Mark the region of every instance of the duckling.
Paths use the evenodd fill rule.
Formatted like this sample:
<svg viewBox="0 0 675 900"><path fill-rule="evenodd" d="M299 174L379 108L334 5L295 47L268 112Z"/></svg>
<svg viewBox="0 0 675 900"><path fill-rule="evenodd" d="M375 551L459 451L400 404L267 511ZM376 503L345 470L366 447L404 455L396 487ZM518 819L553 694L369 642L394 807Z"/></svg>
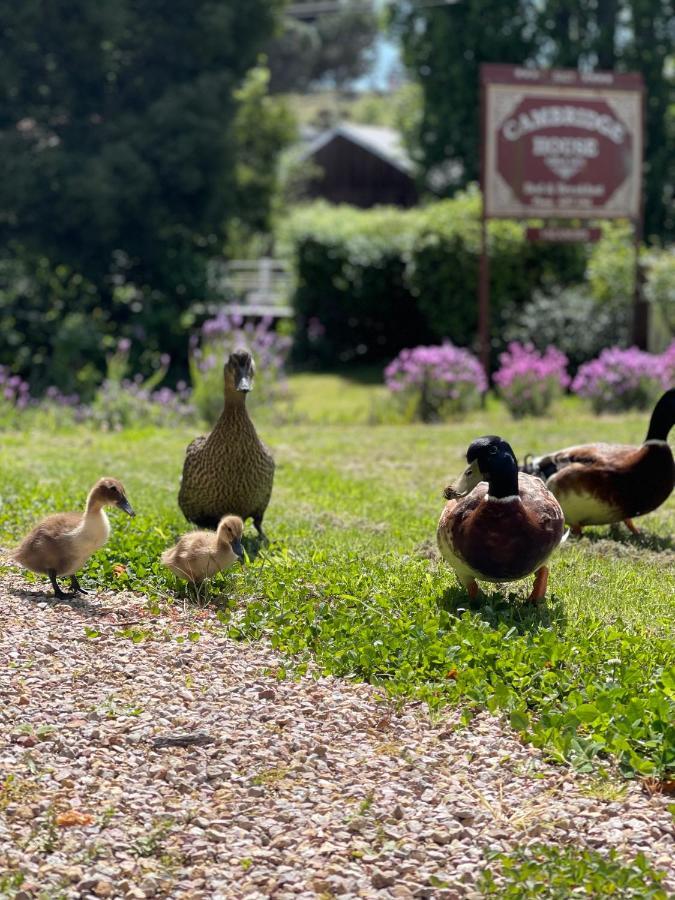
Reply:
<svg viewBox="0 0 675 900"><path fill-rule="evenodd" d="M460 582L473 599L478 595L477 580L492 582L507 582L519 580L535 572L534 587L528 599L533 604L545 597L548 579L547 560L563 539L563 515L559 503L539 478L518 472L517 463L510 445L499 437L492 435L477 439L470 444L467 453L468 470L464 473L468 482L479 472L481 480L466 496L457 496L457 484L449 486L445 493L448 500L439 521L437 539L442 556L453 567Z"/></svg>
<svg viewBox="0 0 675 900"><path fill-rule="evenodd" d="M161 558L162 563L180 578L191 581L198 585L205 579L243 559L243 550L241 542L244 526L241 517L228 515L222 518L219 523L215 534L208 531L197 531L183 535L174 547L164 552Z"/></svg>
<svg viewBox="0 0 675 900"><path fill-rule="evenodd" d="M246 409L246 395L252 388L255 366L250 352L240 349L231 354L224 368L224 406L222 414L210 434L196 438L187 448L178 500L181 509L188 520L203 528L216 528L222 516L230 511L245 520L251 517L262 540L267 540L262 527L263 518L272 493L275 465L270 452L260 440Z"/></svg>
<svg viewBox="0 0 675 900"><path fill-rule="evenodd" d="M610 524L622 521L634 533L640 533L632 519L654 511L668 499L675 485L675 463L672 451L667 441L669 432L675 423L675 387L663 393L653 410L645 440L641 446L600 443L570 447L528 460L521 470L540 477L558 500L573 533L581 534L583 526Z"/></svg>
<svg viewBox="0 0 675 900"><path fill-rule="evenodd" d="M88 494L84 514L73 512L52 514L32 529L12 553L10 558L31 571L49 576L56 597L61 599L81 593L88 593L80 586L76 573L82 567L89 557L106 543L110 532L110 523L104 510L105 506L117 506L134 518L135 513L128 501L122 483L115 478L105 477L98 480ZM57 581L57 576L70 576L72 594L63 593Z"/></svg>

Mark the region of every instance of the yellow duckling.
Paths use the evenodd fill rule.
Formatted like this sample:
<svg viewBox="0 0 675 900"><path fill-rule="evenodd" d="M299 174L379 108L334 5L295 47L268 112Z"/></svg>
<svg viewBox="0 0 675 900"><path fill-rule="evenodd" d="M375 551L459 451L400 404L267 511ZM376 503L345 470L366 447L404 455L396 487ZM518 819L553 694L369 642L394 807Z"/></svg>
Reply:
<svg viewBox="0 0 675 900"><path fill-rule="evenodd" d="M105 506L117 506L133 517L135 513L128 501L122 483L116 479L105 477L98 481L88 494L84 514L73 512L50 515L32 529L10 556L13 561L36 573L49 575L56 598L62 599L69 596L62 591L57 582L57 576L70 576L72 596L78 593L88 593L79 584L76 573L92 555L106 543L110 532L110 523L104 510Z"/></svg>
<svg viewBox="0 0 675 900"><path fill-rule="evenodd" d="M199 584L204 580L233 565L238 560L243 560L243 550L241 542L244 527L242 519L237 516L228 515L221 518L215 533L207 531L196 531L183 535L174 547L167 550L162 554L161 562L178 577Z"/></svg>

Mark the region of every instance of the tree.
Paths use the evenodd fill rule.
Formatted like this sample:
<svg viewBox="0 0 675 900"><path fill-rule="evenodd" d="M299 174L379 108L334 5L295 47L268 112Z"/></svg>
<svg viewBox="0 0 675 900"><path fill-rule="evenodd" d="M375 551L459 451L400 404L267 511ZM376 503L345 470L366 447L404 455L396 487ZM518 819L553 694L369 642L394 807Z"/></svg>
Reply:
<svg viewBox="0 0 675 900"><path fill-rule="evenodd" d="M397 4L393 23L402 40L404 60L412 76L422 86L423 102L419 139L419 162L426 177L434 182L437 192L450 194L457 188L477 179L480 165L479 67L482 62L521 63L534 52L529 5L525 0L502 0L498 4L481 0L462 0L450 6L418 6L408 2Z"/></svg>
<svg viewBox="0 0 675 900"><path fill-rule="evenodd" d="M447 7L415 6L407 0L398 4L392 21L401 36L406 66L422 87L424 107L419 133L420 161L428 182L430 174L436 186L448 194L479 176L479 63L492 62L642 72L646 85L645 234L665 238L675 235L672 195L675 183L675 162L668 146L668 108L673 96L672 50L675 27L672 0L504 0L499 4L478 0L463 0Z"/></svg>
<svg viewBox="0 0 675 900"><path fill-rule="evenodd" d="M271 89L275 92L301 92L322 83L342 88L366 72L371 62L371 53L378 30L377 19L373 11L362 3L352 4L348 0L336 9L317 13L311 12L315 0L302 0L292 5L299 7L306 2L310 13L285 17L282 32L267 45L266 52L271 73Z"/></svg>
<svg viewBox="0 0 675 900"><path fill-rule="evenodd" d="M577 0L573 4L567 0L547 0L540 12L537 22L542 59L550 66L642 72L646 88L645 125L645 235L650 236L673 236L675 232L673 216L673 191L675 187L675 161L668 145L667 128L668 107L673 100L674 79L669 61L675 37L675 9L672 0Z"/></svg>
<svg viewBox="0 0 675 900"><path fill-rule="evenodd" d="M114 4L91 0L25 0L20 4L0 0L0 30L4 37L0 66L0 159L4 176L0 183L0 237L68 265L100 286L110 274L113 257L123 257L127 278L182 299L201 288L203 272L202 257L219 247L224 222L237 210L235 147L232 132L236 106L235 90L273 30L282 0L118 0Z"/></svg>

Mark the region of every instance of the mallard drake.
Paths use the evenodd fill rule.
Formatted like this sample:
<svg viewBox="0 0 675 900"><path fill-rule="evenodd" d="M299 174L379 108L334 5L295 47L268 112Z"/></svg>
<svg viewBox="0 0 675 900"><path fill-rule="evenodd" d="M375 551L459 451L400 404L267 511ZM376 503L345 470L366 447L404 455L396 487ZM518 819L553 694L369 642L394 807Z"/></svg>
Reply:
<svg viewBox="0 0 675 900"><path fill-rule="evenodd" d="M632 520L656 509L668 499L675 484L675 462L667 438L675 420L675 387L664 393L653 410L645 440L641 446L600 443L570 447L524 461L523 471L539 476L558 500L573 533L580 534L583 526L609 524L623 521L632 532L640 533Z"/></svg>
<svg viewBox="0 0 675 900"><path fill-rule="evenodd" d="M135 514L127 499L124 487L116 478L104 477L95 483L88 495L84 513L70 512L50 515L32 529L10 556L13 561L36 573L49 575L56 597L62 599L69 596L62 591L57 581L57 576L69 576L73 595L87 592L80 586L76 574L90 556L104 545L109 537L110 524L103 507L115 506L123 510L132 518Z"/></svg>
<svg viewBox="0 0 675 900"><path fill-rule="evenodd" d="M250 353L245 350L238 350L231 354L224 368L224 406L220 417L210 434L196 438L187 448L178 500L181 509L187 519L202 528L215 529L224 514L233 513L245 520L251 517L261 538L266 540L262 527L263 518L271 496L275 465L270 452L260 440L246 409L246 395L252 388L255 366Z"/></svg>
<svg viewBox="0 0 675 900"><path fill-rule="evenodd" d="M563 539L564 522L560 505L539 478L518 473L517 463L510 445L499 437L491 435L476 439L469 446L466 456L469 466L461 482L446 488L445 495L448 500L439 521L437 533L438 546L443 557L453 568L459 580L473 599L478 593L477 581L500 582L516 581L536 572L534 586L528 601L535 603L545 596L548 578L547 560ZM465 496L456 496L478 477L478 483Z"/></svg>
<svg viewBox="0 0 675 900"><path fill-rule="evenodd" d="M244 526L241 518L229 515L222 518L215 533L208 531L197 531L183 535L174 547L164 552L160 560L178 577L199 584L205 579L243 559L243 550L241 542Z"/></svg>

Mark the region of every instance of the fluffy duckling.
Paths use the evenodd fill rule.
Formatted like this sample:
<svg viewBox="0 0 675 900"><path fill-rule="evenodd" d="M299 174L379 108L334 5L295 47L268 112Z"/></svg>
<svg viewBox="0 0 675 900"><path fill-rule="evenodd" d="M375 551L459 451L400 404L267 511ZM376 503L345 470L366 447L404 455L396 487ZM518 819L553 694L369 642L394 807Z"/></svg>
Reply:
<svg viewBox="0 0 675 900"><path fill-rule="evenodd" d="M237 516L228 515L221 519L215 533L207 531L197 531L183 535L174 547L164 552L161 558L162 563L180 578L191 581L198 585L205 579L243 559L243 550L241 542L244 527L242 519Z"/></svg>
<svg viewBox="0 0 675 900"><path fill-rule="evenodd" d="M261 538L266 540L262 527L263 518L272 493L275 464L270 452L260 440L246 409L246 394L251 390L255 369L251 354L245 350L238 350L231 354L224 368L224 406L222 414L210 434L196 438L187 448L178 500L181 509L188 520L203 528L216 528L222 516L228 512L238 514L244 521L251 517Z"/></svg>
<svg viewBox="0 0 675 900"><path fill-rule="evenodd" d="M666 501L675 487L675 463L672 451L667 441L669 432L675 423L675 387L665 392L654 408L645 440L641 446L600 443L570 447L526 461L523 471L539 476L559 502L573 533L580 534L583 526L609 524L623 521L632 532L640 533L632 520L653 511Z"/></svg>
<svg viewBox="0 0 675 900"><path fill-rule="evenodd" d="M463 482L446 489L447 502L438 524L437 539L442 556L454 569L459 580L473 599L478 595L477 580L492 582L512 582L536 572L534 587L528 599L534 604L545 596L548 578L547 560L563 539L563 515L559 504L540 479L526 474L519 474L515 457L509 444L497 436L486 436L472 442L467 451L468 470L464 473ZM477 474L480 482L466 495L458 497L458 489L464 490Z"/></svg>
<svg viewBox="0 0 675 900"><path fill-rule="evenodd" d="M62 591L57 581L57 576L70 576L72 596L78 593L87 593L79 584L76 573L82 567L89 557L106 543L110 532L110 523L104 510L105 506L117 506L132 517L136 514L128 502L123 484L116 479L105 477L96 482L88 495L84 513L69 512L50 515L33 528L11 555L11 559L33 572L49 575L56 597L62 599L69 596Z"/></svg>

